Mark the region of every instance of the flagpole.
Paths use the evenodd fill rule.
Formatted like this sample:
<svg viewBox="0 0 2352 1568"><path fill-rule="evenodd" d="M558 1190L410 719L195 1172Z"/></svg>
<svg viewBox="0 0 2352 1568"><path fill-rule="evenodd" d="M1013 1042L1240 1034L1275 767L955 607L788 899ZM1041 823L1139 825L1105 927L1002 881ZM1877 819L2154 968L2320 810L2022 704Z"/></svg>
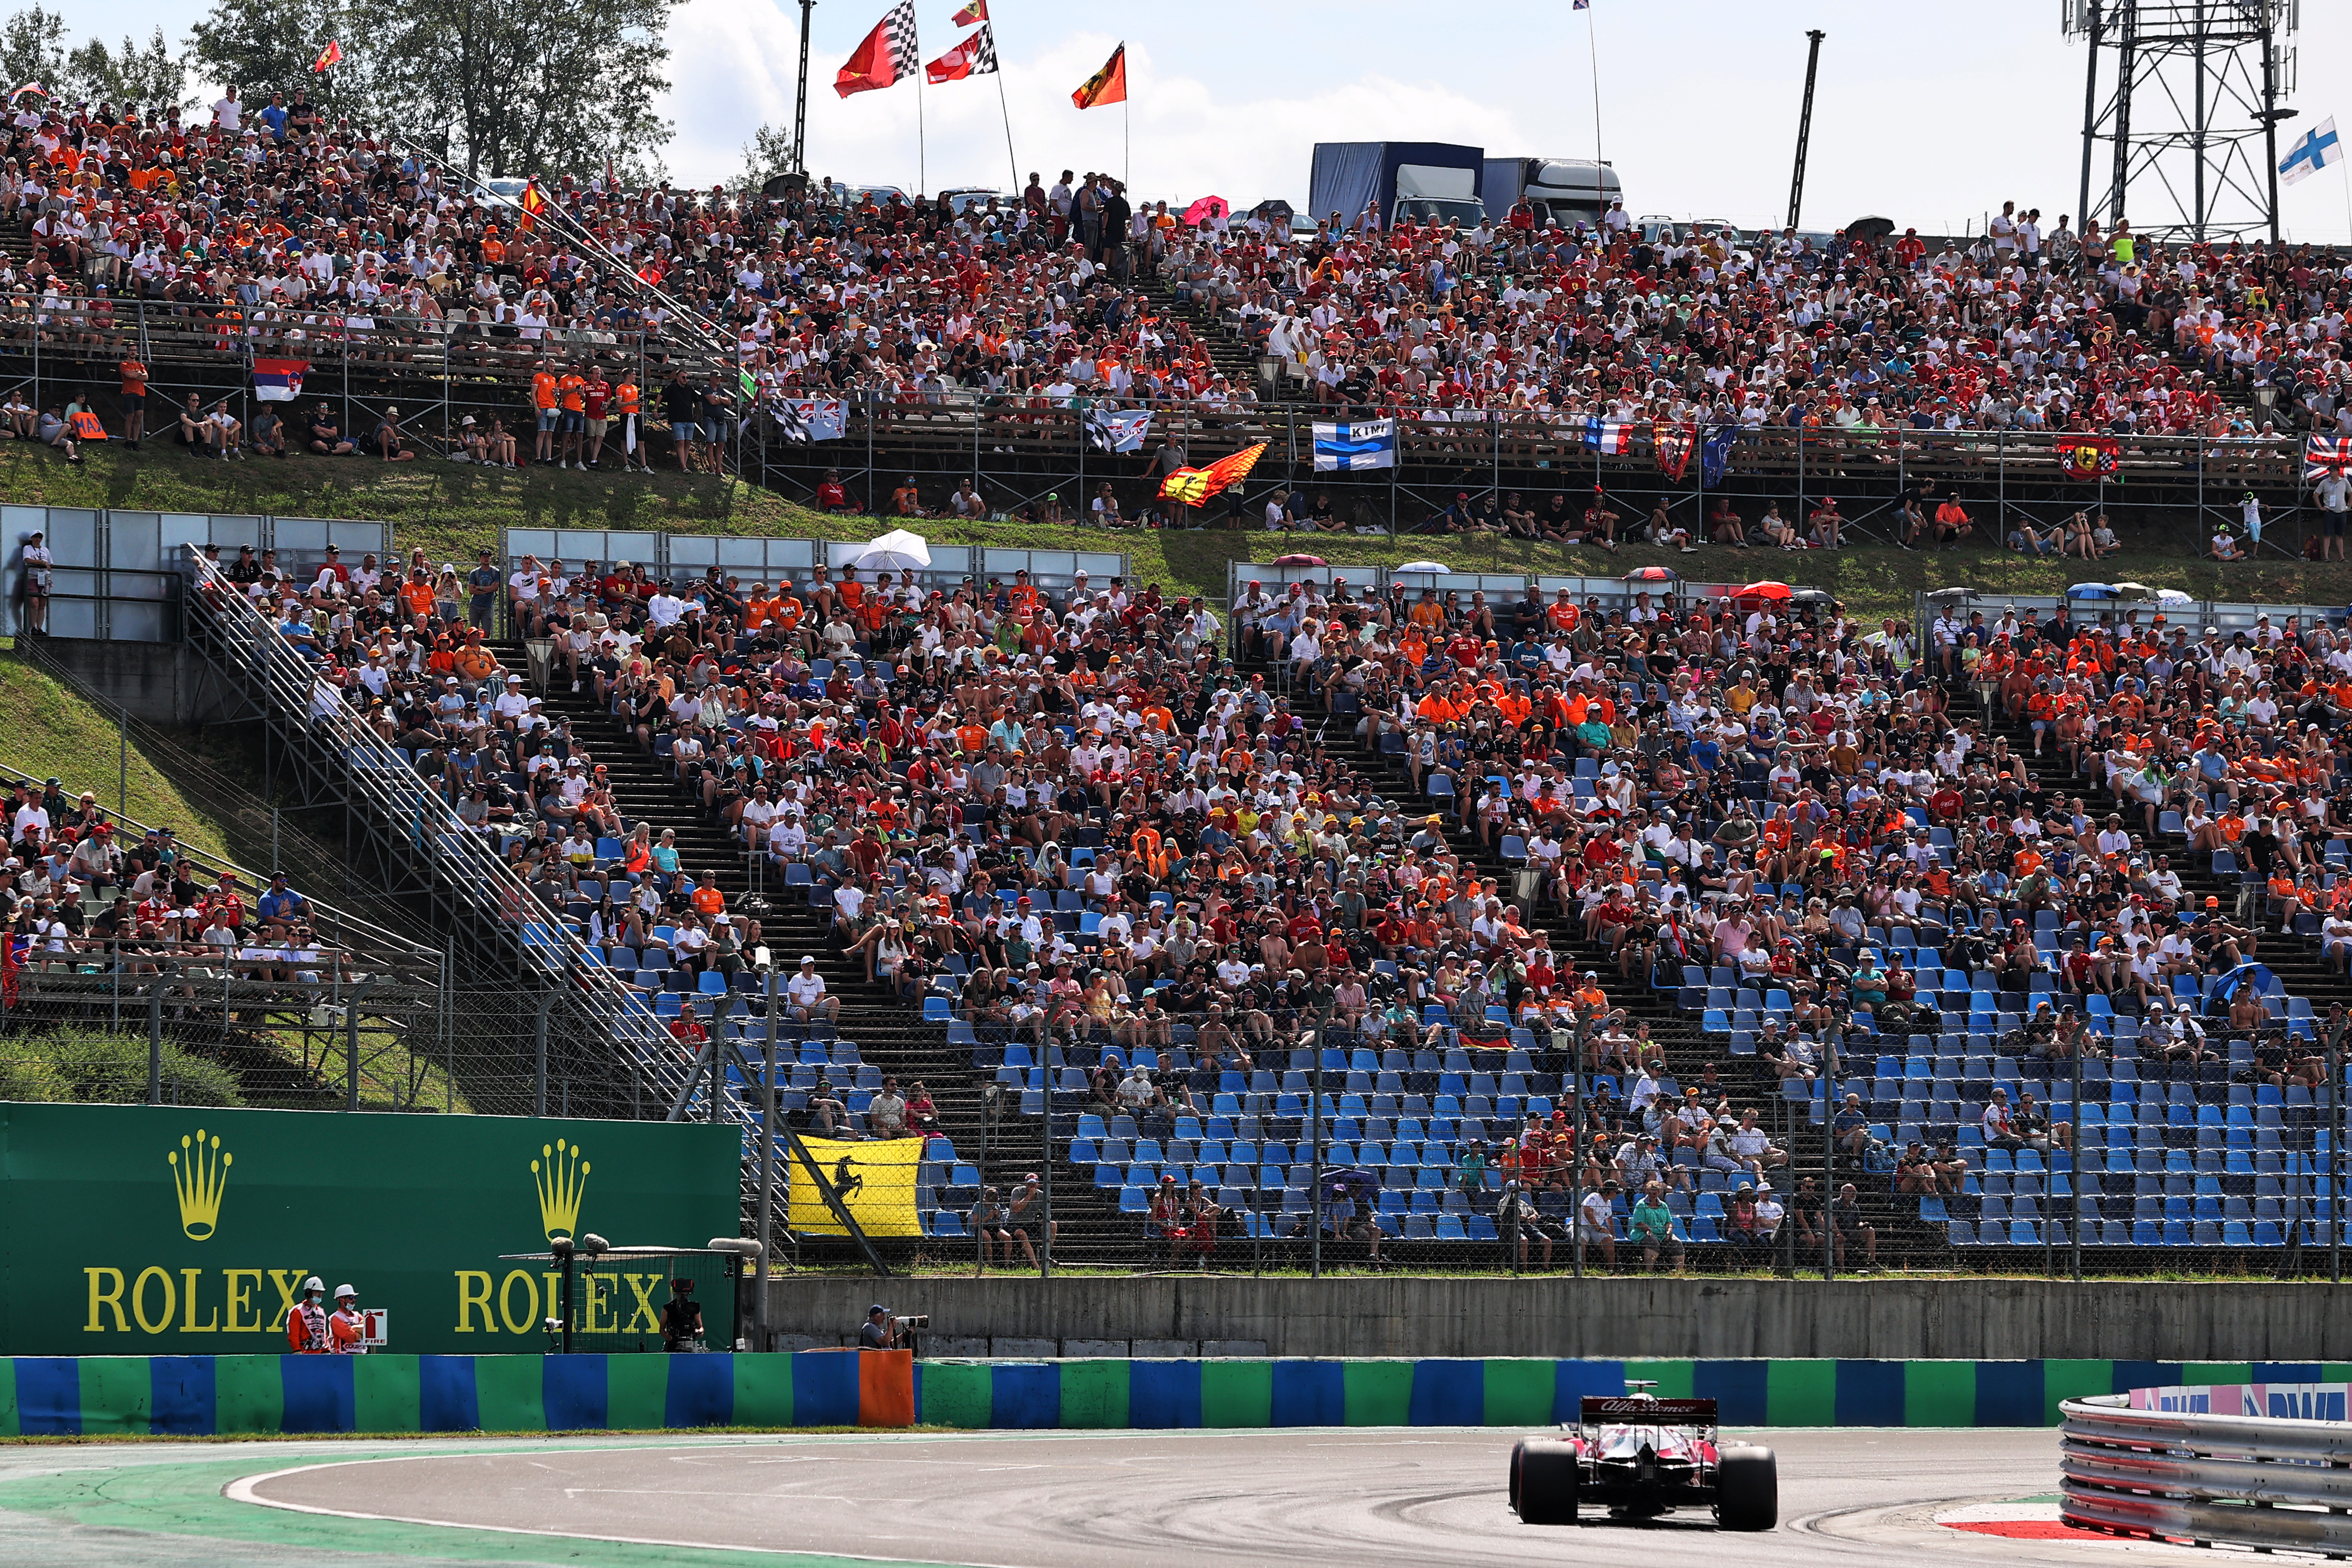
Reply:
<svg viewBox="0 0 2352 1568"><path fill-rule="evenodd" d="M991 42L996 55L1000 103L1005 131L1011 178L1010 193L1015 205L1019 203L1023 189L1009 120L1009 105L1006 99L1002 46L993 37L992 21L983 24L991 28Z"/></svg>
<svg viewBox="0 0 2352 1568"><path fill-rule="evenodd" d="M917 89L918 114L919 158L916 205L919 207L922 200L928 194L927 164L927 142L924 116L925 80L929 73L922 61L919 29L912 39L915 59L914 78Z"/></svg>
<svg viewBox="0 0 2352 1568"><path fill-rule="evenodd" d="M1588 37L1592 83L1595 128L1595 186L1597 201L1603 190L1598 166L1602 163L1601 113L1597 57L1597 32L1591 9L1587 5Z"/></svg>

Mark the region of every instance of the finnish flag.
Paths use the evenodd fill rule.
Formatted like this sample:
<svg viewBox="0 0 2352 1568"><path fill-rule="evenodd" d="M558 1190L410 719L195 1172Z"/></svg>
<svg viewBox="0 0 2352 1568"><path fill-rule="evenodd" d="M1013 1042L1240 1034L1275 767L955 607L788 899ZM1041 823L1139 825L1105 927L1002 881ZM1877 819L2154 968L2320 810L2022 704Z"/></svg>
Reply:
<svg viewBox="0 0 2352 1568"><path fill-rule="evenodd" d="M1313 424L1313 468L1318 471L1360 470L1396 467L1397 439L1394 419L1381 419L1347 424L1319 423Z"/></svg>
<svg viewBox="0 0 2352 1568"><path fill-rule="evenodd" d="M2294 145L2277 166L2283 184L2293 184L2325 168L2339 163L2346 156L2331 117L2315 128Z"/></svg>

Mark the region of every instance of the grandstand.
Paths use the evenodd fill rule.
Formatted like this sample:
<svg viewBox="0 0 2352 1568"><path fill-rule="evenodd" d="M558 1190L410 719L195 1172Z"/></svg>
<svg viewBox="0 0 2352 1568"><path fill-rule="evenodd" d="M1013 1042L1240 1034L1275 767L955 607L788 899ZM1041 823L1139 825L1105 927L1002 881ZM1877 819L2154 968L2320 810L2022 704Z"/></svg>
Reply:
<svg viewBox="0 0 2352 1568"><path fill-rule="evenodd" d="M1276 565L1241 569L1222 608L986 549L920 576L837 572L816 541L699 542L556 530L508 541L492 616L476 616L457 570L364 582L321 550L284 552L285 575L193 559L187 635L266 722L317 805L348 811L386 896L408 900L476 987L512 982L511 1030L543 1039L531 1107L757 1121L771 1025L793 1128L866 1133L886 1073L934 1100L914 1226L939 1257L982 1252L1021 1173L1047 1179L1065 1260L1298 1261L1327 1215L1330 1258L1494 1268L1584 1212L1628 1263L1646 1184L1697 1268L1824 1262L1950 1268L2097 1248L2099 1266L2334 1246L2330 926L2344 850L2331 794L2341 617L2308 648L2279 632L2200 658L2097 634L2099 611L1863 629L1801 591ZM1315 417L1398 416L1399 470L1352 481L1353 526L1415 526L1418 488L1436 526L1565 539L1569 490L1638 489L1708 546L1758 524L1734 504L1792 502L1792 537L1921 536L1930 486L1993 491L1992 526L2082 505L2084 437L2134 487L2199 520L2241 488L2293 497L2302 434L2349 429L2336 257L2254 247L2037 248L2031 239L1567 233L1522 226L1296 236L1252 222L1146 225L1098 266L1041 205L953 210L559 187L537 227L407 146L268 147L195 130L43 125L16 152L63 131L107 142L89 205L40 200L0 279L37 403L132 357L175 402L244 388L256 358L307 361L355 437L397 403L441 455L464 455L467 415L521 432L564 409L551 358L635 379L650 427L716 420L711 457L808 489L840 453L872 510L900 468L972 480L987 511L1029 517L1074 468L1133 489L1167 452L1100 453L1086 416L1137 408L1192 457L1276 439L1296 470ZM758 954L785 975L811 954L839 1011L769 1016ZM841 442L792 440L773 415L812 397L847 405ZM2214 797L2284 799L2277 843ZM370 194L359 216L306 204L324 178ZM267 211L236 200L282 176L292 192ZM1826 523L1825 489L1868 501Z"/></svg>

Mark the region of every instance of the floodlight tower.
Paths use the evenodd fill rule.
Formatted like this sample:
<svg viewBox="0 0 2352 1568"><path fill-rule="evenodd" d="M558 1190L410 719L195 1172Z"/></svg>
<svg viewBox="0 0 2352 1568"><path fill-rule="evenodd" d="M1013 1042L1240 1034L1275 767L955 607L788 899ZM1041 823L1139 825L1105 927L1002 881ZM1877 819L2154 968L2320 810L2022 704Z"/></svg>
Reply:
<svg viewBox="0 0 2352 1568"><path fill-rule="evenodd" d="M2294 89L2300 0L2061 0L2063 34L2089 43L2079 205L2082 219L2111 228L2117 218L2128 218L2136 233L2151 239L2278 238L2276 162L2278 124L2294 114L2279 101Z"/></svg>

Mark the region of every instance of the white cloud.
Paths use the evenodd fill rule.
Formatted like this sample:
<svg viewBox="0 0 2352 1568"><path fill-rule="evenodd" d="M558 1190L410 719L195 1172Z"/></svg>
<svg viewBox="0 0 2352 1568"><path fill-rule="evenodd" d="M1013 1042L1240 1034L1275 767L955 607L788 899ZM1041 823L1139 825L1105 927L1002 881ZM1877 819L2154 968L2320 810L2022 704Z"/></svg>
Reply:
<svg viewBox="0 0 2352 1568"><path fill-rule="evenodd" d="M1511 111L1436 82L1409 82L1374 75L1304 92L1237 92L1279 76L1239 72L1230 87L1158 69L1150 49L1129 43L1129 104L1079 111L1069 94L1104 63L1118 38L1081 31L1041 51L1004 54L1002 108L996 81L981 77L922 89L923 174L932 189L974 185L1004 188L1013 174L1005 146L1007 110L1021 176L1040 171L1049 184L1061 168L1119 170L1128 161L1128 118L1131 113L1132 186L1139 196L1176 200L1214 191L1243 205L1276 195L1303 202L1314 142L1378 138L1411 125L1413 137L1532 152ZM760 121L790 122L798 24L775 8L728 0L689 0L671 26L673 93L667 108L678 132L665 155L675 177L698 184L729 176L740 166L740 150ZM810 170L854 184L917 184L917 88L908 84L839 99L831 84L844 51L812 47L809 122ZM925 56L944 54L956 36L943 31L925 37Z"/></svg>

